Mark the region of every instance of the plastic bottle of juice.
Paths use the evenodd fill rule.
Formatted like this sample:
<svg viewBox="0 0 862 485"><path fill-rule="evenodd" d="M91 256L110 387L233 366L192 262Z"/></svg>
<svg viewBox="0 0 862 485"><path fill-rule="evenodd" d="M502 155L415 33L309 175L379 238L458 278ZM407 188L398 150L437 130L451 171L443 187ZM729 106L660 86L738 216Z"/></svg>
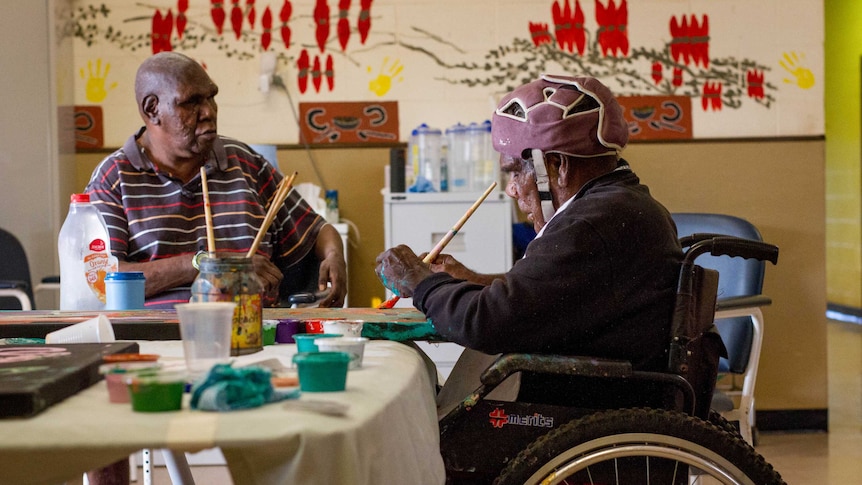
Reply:
<svg viewBox="0 0 862 485"><path fill-rule="evenodd" d="M98 209L91 204L88 194L72 194L69 212L60 231L58 241L58 249L60 265L60 310L104 310L106 301L104 280L107 273L118 271L117 259L111 255L109 235L106 224Z"/></svg>

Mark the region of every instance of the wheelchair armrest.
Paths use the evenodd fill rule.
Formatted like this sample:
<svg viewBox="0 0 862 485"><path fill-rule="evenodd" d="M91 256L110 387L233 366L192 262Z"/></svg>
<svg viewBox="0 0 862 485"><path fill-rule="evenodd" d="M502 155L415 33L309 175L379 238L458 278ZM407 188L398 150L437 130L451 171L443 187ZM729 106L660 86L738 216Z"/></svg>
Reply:
<svg viewBox="0 0 862 485"><path fill-rule="evenodd" d="M747 296L723 298L719 298L716 303L716 311L730 310L744 308L767 306L771 305L772 301L771 298L764 295L755 295L753 296Z"/></svg>
<svg viewBox="0 0 862 485"><path fill-rule="evenodd" d="M569 375L591 377L628 377L632 375L632 367L630 362L626 361L606 359L591 357L531 354L503 354L479 377L483 385L495 387L512 374L522 371L551 374Z"/></svg>

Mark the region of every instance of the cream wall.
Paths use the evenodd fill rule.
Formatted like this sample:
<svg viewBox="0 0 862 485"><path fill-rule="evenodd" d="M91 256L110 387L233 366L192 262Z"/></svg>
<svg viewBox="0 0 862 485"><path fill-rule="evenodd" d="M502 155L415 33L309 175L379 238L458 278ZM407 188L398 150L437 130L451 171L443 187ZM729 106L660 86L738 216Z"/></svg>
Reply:
<svg viewBox="0 0 862 485"><path fill-rule="evenodd" d="M636 144L629 147L624 154L655 196L673 212L713 212L733 214L748 219L759 228L765 240L779 246L780 253L778 266L767 265L764 292L773 299L773 304L764 310L765 327L763 353L756 386L756 408L760 410L791 409L827 409L826 338L825 213L824 142L818 139L791 141L752 141Z"/></svg>

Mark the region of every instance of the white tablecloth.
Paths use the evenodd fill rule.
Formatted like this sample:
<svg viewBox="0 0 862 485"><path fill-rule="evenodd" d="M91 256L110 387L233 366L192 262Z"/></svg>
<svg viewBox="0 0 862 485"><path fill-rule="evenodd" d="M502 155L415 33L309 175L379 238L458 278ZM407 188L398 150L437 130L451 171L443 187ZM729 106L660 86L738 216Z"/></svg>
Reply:
<svg viewBox="0 0 862 485"><path fill-rule="evenodd" d="M366 348L363 368L349 371L346 391L334 393L303 393L299 400L327 400L350 405L346 416L338 417L288 408L282 402L249 410L219 413L188 410L187 400L183 411L162 413L137 413L127 404L109 404L104 380L30 419L0 420L0 484L57 483L80 476L82 472L123 458L141 448L166 448L192 452L220 446L236 484L443 484L445 471L439 451L439 437L434 399L425 366L414 350L397 342L371 341ZM140 342L142 353L160 353L164 362L182 364L182 347L180 341ZM274 358L289 366L295 347L291 345L268 346L258 353L238 358L238 365Z"/></svg>

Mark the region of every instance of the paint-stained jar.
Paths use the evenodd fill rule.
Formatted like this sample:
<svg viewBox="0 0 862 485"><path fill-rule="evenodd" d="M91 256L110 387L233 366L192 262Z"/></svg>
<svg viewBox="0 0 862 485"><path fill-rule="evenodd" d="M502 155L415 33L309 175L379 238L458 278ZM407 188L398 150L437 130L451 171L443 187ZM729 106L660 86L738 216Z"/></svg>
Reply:
<svg viewBox="0 0 862 485"><path fill-rule="evenodd" d="M199 261L199 275L195 280L191 289L191 302L228 301L237 303L233 318L231 345L231 355L243 355L259 351L263 348L262 329L262 314L263 286L255 273L252 258L224 253L216 253L202 256Z"/></svg>

